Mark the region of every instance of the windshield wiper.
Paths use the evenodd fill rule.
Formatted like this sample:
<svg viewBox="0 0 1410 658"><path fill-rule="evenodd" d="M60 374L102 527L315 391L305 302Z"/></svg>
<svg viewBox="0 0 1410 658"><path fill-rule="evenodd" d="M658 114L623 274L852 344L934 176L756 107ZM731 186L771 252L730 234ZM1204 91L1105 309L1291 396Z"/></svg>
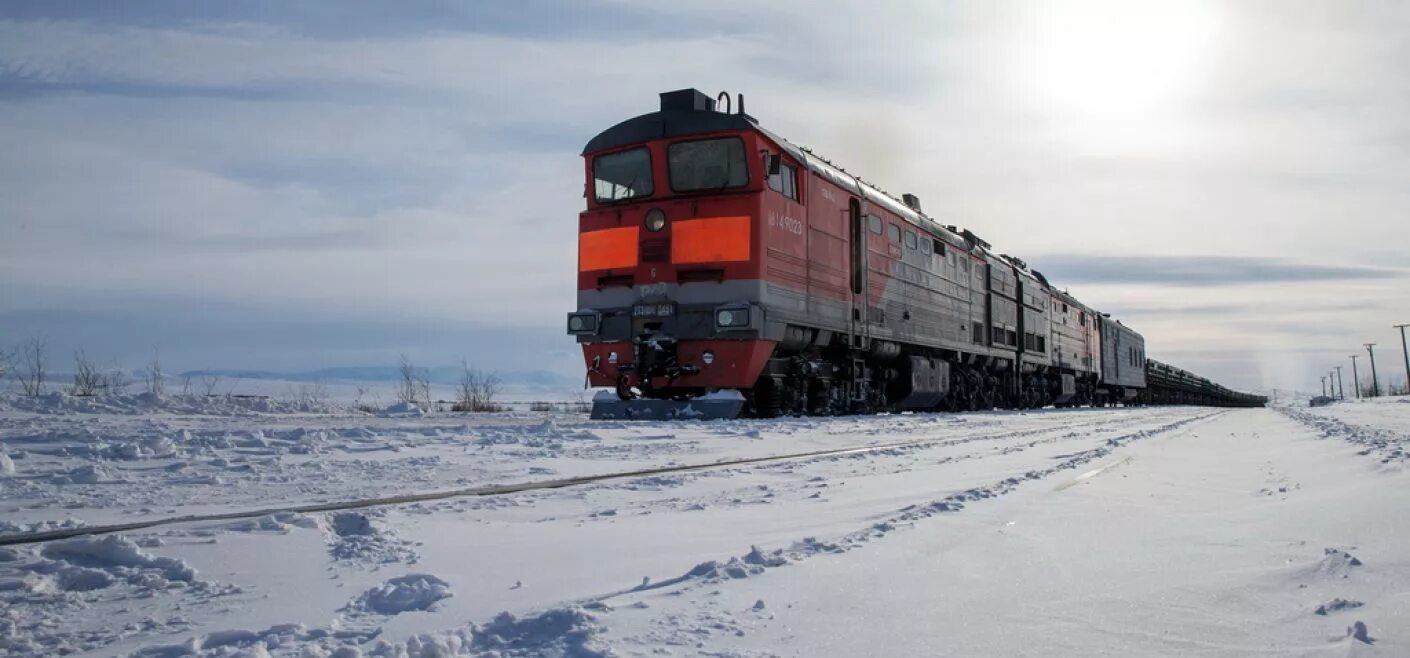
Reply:
<svg viewBox="0 0 1410 658"><path fill-rule="evenodd" d="M627 190L627 195L621 197L615 200L623 200L633 198L635 194L633 189L635 184L640 178L640 174L636 174L624 188Z"/></svg>
<svg viewBox="0 0 1410 658"><path fill-rule="evenodd" d="M715 191L721 191L729 187L730 188L732 164L729 157L726 155L726 163L724 181Z"/></svg>

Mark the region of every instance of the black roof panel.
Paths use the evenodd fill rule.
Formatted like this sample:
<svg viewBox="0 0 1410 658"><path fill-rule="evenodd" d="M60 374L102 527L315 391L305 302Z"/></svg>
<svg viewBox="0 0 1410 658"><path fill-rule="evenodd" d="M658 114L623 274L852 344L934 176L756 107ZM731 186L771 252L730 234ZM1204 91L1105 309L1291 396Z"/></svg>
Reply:
<svg viewBox="0 0 1410 658"><path fill-rule="evenodd" d="M585 154L657 139L711 132L756 129L758 124L748 115L723 113L711 111L681 110L663 110L638 116L611 127L591 139L582 150Z"/></svg>

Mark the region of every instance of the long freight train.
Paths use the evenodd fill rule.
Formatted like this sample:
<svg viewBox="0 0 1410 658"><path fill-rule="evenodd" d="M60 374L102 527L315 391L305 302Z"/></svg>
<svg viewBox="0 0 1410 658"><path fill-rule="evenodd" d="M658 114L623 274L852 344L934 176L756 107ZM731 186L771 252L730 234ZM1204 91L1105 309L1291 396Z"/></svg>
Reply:
<svg viewBox="0 0 1410 658"><path fill-rule="evenodd" d="M897 198L760 126L738 103L689 89L660 94L660 109L619 123L594 137L584 148L587 208L579 217L578 310L567 315L567 329L583 347L589 385L614 389L595 398L594 417L653 417L863 413L882 410L959 410L1151 403L1257 406L1265 399L1231 391L1182 370L1147 359L1143 337L1119 321L1086 305L1018 258L1000 253L970 230L944 225L923 213L917 196Z"/></svg>

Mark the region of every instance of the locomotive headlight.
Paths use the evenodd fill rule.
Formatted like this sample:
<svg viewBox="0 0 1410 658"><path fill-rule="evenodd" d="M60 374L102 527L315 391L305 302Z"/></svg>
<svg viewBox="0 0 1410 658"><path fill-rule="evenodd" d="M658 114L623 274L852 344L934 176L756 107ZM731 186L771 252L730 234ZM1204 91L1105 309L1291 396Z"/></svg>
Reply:
<svg viewBox="0 0 1410 658"><path fill-rule="evenodd" d="M706 350L702 354L702 360L707 366L713 363L715 359L715 354L711 351Z"/></svg>
<svg viewBox="0 0 1410 658"><path fill-rule="evenodd" d="M644 224L648 231L655 232L660 231L665 227L666 219L664 212L658 208L652 208L645 216Z"/></svg>
<svg viewBox="0 0 1410 658"><path fill-rule="evenodd" d="M568 315L567 326L569 334L593 334L597 332L598 328L598 315L594 312L587 313L571 313Z"/></svg>
<svg viewBox="0 0 1410 658"><path fill-rule="evenodd" d="M749 309L746 307L733 307L717 309L715 315L715 324L717 329L729 329L746 327L750 324Z"/></svg>

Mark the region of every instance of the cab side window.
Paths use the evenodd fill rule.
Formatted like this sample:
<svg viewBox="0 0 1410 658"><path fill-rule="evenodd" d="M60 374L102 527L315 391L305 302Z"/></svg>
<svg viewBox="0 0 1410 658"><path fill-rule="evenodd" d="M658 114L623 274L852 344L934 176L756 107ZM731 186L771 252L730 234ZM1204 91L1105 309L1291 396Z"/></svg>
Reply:
<svg viewBox="0 0 1410 658"><path fill-rule="evenodd" d="M797 168L787 163L780 163L779 174L768 176L768 184L769 188L795 201L799 200L797 186Z"/></svg>

